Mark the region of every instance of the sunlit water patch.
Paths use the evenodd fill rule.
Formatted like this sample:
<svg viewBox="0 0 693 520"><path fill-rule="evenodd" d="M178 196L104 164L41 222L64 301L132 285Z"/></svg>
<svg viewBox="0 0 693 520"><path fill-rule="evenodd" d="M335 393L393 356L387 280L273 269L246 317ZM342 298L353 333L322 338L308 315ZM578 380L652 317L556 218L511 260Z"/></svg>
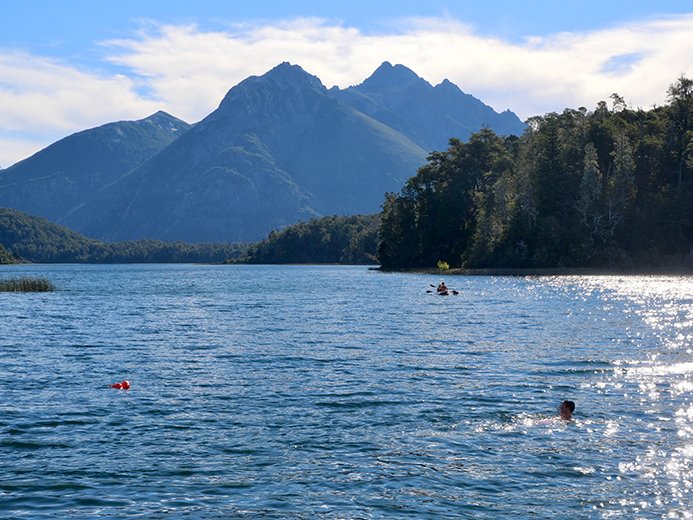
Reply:
<svg viewBox="0 0 693 520"><path fill-rule="evenodd" d="M461 295L441 298L425 291L439 279L424 275L384 274L357 267L167 266L13 266L0 268L0 277L26 274L48 276L61 290L46 294L0 294L0 370L4 377L0 403L0 517L50 518L131 517L156 518L690 518L693 445L693 279L689 277L479 277L446 279ZM574 421L558 420L556 406L565 398L577 402ZM110 390L109 385L126 377L133 384L130 391Z"/></svg>

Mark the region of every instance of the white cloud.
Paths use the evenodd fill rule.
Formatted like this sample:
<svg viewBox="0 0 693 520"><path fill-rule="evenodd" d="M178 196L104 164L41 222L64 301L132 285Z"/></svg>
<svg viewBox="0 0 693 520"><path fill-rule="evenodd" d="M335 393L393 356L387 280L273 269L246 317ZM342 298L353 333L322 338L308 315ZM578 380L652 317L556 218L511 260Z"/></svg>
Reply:
<svg viewBox="0 0 693 520"><path fill-rule="evenodd" d="M469 26L455 21L439 19L412 19L402 22L396 32L388 34L368 34L319 19L299 19L271 25L248 25L224 32L206 32L191 26L161 26L158 31L141 34L140 38L109 42L116 53L111 60L146 78L156 97L178 108L178 115L191 120L198 119L213 109L229 87L251 74L261 74L282 61L296 63L322 79L325 84L343 87L361 82L384 60L404 64L434 84L447 78L499 110L510 108L523 118L569 107L586 106L590 108L616 91L637 107L664 103L666 88L680 74L693 70L693 55L690 51L693 28L693 14L633 23L591 32L554 34L548 37L530 38L519 44L477 35Z"/></svg>
<svg viewBox="0 0 693 520"><path fill-rule="evenodd" d="M36 140L36 139L17 137L19 138L4 138L3 135L4 132L0 131L0 167L6 167L18 161L31 155L47 145L46 141L43 139Z"/></svg>
<svg viewBox="0 0 693 520"><path fill-rule="evenodd" d="M569 107L593 107L599 101L618 91L632 106L648 107L665 102L667 87L682 73L690 75L693 70L693 55L690 51L693 31L693 14L635 22L589 32L561 33L543 37L528 37L522 44L478 35L470 26L450 19L403 19L387 33L374 34L320 19L299 19L261 24L234 25L225 31L207 31L192 25L149 25L130 39L102 42L110 63L118 66L127 76L96 74L40 58L21 54L0 55L0 128L35 131L40 127L56 131L76 130L122 118L140 118L160 108L190 122L198 121L216 107L228 89L250 75L262 74L282 61L289 61L320 77L327 87L359 84L383 61L405 64L434 85L446 78L498 110L511 109L523 118ZM0 162L12 154L0 153ZM137 93L146 90L147 98Z"/></svg>
<svg viewBox="0 0 693 520"><path fill-rule="evenodd" d="M133 80L120 74L107 76L80 70L59 62L21 52L4 52L0 49L0 166L8 166L70 133L116 120L145 117L159 109L160 103L142 97L137 94ZM20 137L30 133L30 138Z"/></svg>

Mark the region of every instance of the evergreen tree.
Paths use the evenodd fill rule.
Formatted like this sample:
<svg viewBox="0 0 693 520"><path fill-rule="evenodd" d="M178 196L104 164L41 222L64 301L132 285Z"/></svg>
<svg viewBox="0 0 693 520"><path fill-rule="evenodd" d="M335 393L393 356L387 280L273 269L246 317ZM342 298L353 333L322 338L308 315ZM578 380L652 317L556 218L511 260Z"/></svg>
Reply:
<svg viewBox="0 0 693 520"><path fill-rule="evenodd" d="M606 193L607 205L607 223L610 236L613 236L616 228L623 220L626 213L630 208L635 196L634 183L634 175L635 163L632 148L628 139L624 133L620 133L614 137L614 150L610 153L613 160L612 173L608 180Z"/></svg>
<svg viewBox="0 0 693 520"><path fill-rule="evenodd" d="M605 236L605 222L603 192L603 176L599 166L596 148L592 143L588 143L585 147L583 173L581 183L577 208L580 215L580 221L586 230L588 241L587 247L591 250L599 243L603 243Z"/></svg>

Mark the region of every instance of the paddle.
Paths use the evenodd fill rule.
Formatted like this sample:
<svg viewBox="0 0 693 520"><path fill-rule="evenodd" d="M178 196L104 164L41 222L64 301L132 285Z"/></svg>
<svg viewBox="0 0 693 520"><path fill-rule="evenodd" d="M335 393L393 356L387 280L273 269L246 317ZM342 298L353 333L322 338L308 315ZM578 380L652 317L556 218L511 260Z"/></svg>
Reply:
<svg viewBox="0 0 693 520"><path fill-rule="evenodd" d="M452 293L454 295L458 295L459 293L458 291L454 290L452 290L448 289L448 291ZM429 286L437 289L436 285L428 284L431 285ZM434 291L428 290L426 290L426 293L431 293Z"/></svg>

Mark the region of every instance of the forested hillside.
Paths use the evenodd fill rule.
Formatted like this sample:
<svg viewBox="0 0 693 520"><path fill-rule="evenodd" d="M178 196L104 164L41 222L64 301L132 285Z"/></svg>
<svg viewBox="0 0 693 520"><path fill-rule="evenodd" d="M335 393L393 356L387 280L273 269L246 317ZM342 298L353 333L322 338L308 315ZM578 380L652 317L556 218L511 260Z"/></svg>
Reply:
<svg viewBox="0 0 693 520"><path fill-rule="evenodd" d="M353 264L370 264L377 263L375 256L379 223L379 215L358 216L347 217L329 216L293 225L281 231L274 231L264 240L251 246L247 256L240 261L246 263L271 264L294 263L330 263Z"/></svg>
<svg viewBox="0 0 693 520"><path fill-rule="evenodd" d="M429 154L428 161L398 194L386 194L380 232L379 259L384 268L429 267L444 259L452 266L479 267L693 267L693 131L690 118L693 110L693 81L682 76L668 89L668 104L648 110L630 109L619 95L613 93L610 104L601 101L593 112L582 108L530 118L528 130L520 137L500 137L488 129L474 134L466 144L453 138L447 151Z"/></svg>
<svg viewBox="0 0 693 520"><path fill-rule="evenodd" d="M85 237L63 226L57 225L42 218L29 215L14 210L0 208L0 242L9 253L26 261L41 263L164 263L187 262L217 263L245 254L247 246L243 244L191 244L179 242L165 242L153 240L145 240L111 243L107 243Z"/></svg>

